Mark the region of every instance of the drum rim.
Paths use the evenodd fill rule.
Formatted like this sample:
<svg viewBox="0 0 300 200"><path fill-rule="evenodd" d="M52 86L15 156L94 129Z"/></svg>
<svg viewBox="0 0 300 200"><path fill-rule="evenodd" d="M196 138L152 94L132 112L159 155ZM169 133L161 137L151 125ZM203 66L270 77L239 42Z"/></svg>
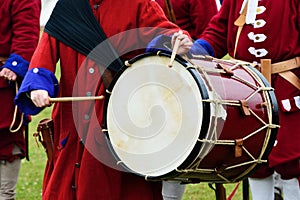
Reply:
<svg viewBox="0 0 300 200"><path fill-rule="evenodd" d="M273 105L272 108L272 124L279 124L279 115L278 104L274 90L271 90L267 92L267 93L270 99L270 103ZM274 128L272 129L271 130L271 134L270 139L267 146L265 151L263 155L262 154L262 159L263 159L267 160L270 153L273 147L276 140L277 135L278 131L278 128ZM266 87L271 87L271 85L268 81L257 69L250 65L248 65L248 68L258 75ZM251 174L255 173L256 170L262 166L258 164L248 173L248 176L251 176ZM242 180L242 177L240 180L236 180L238 181Z"/></svg>

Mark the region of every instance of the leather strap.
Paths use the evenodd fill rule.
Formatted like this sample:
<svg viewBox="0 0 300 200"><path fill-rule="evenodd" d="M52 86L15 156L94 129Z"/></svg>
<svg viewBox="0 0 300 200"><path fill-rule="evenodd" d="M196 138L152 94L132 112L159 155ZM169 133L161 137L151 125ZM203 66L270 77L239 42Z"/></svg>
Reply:
<svg viewBox="0 0 300 200"><path fill-rule="evenodd" d="M244 25L246 21L246 17L247 11L248 3L247 3L239 17L238 17L234 23L234 25L238 26L238 28L236 36L234 51L234 56L235 58L237 46L241 32Z"/></svg>
<svg viewBox="0 0 300 200"><path fill-rule="evenodd" d="M262 74L267 80L270 84L271 82L271 69L272 67L271 63L271 59L261 59L261 64L260 66L261 70L260 70Z"/></svg>
<svg viewBox="0 0 300 200"><path fill-rule="evenodd" d="M260 70L261 72L269 82L270 84L271 82L271 74L275 74L277 73L293 85L300 90L300 79L292 72L290 70L297 68L300 66L300 57L298 57L284 61L272 64L270 59L262 59L261 61Z"/></svg>
<svg viewBox="0 0 300 200"><path fill-rule="evenodd" d="M277 73L300 90L300 81L298 77L292 72L290 70L300 67L300 57L295 57L295 58L280 62L271 64L271 66L270 67L269 59L262 59L260 65L258 65L251 63L239 60L232 58L230 59L235 60L239 62L246 63L247 63L254 67L262 73L270 83L270 79L271 74L275 74Z"/></svg>
<svg viewBox="0 0 300 200"><path fill-rule="evenodd" d="M299 91L300 89L300 80L293 72L289 71L284 71L286 72L282 72L278 74L285 79L297 88L298 88Z"/></svg>
<svg viewBox="0 0 300 200"><path fill-rule="evenodd" d="M280 62L272 64L272 68L271 72L272 74L279 73L291 70L299 67L300 65L300 57L295 57L295 58Z"/></svg>

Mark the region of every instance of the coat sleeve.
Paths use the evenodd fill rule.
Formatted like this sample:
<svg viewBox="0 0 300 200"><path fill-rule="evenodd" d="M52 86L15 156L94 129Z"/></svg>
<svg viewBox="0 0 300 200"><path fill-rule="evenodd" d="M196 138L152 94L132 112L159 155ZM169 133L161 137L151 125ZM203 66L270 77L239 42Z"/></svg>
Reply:
<svg viewBox="0 0 300 200"><path fill-rule="evenodd" d="M35 115L39 113L42 109L35 106L32 102L29 96L30 91L40 89L48 91L50 97L58 97L59 87L58 81L54 75L56 68L56 64L58 60L59 44L56 39L50 36L46 33L43 33L42 37L38 46L32 58L30 63L29 70L26 74L18 92L15 98L15 103L20 109L20 110L26 114Z"/></svg>
<svg viewBox="0 0 300 200"><path fill-rule="evenodd" d="M21 0L17 1L13 1L12 9L11 14L13 25L12 23L13 36L11 46L11 52L20 56L27 61L30 61L32 55L37 45L39 40L40 26L39 20L41 8L41 4L40 0Z"/></svg>

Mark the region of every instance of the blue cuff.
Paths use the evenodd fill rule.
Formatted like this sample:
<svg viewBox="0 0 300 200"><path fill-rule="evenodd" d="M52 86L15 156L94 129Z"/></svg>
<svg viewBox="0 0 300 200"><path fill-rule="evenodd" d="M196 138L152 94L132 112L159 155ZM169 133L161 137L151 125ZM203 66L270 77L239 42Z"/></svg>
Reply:
<svg viewBox="0 0 300 200"><path fill-rule="evenodd" d="M189 52L190 54L195 55L209 55L214 57L214 51L211 45L206 41L202 39L199 39L195 41Z"/></svg>
<svg viewBox="0 0 300 200"><path fill-rule="evenodd" d="M3 68L7 68L16 73L18 77L24 77L28 69L29 63L29 62L23 59L20 55L16 54L12 53L5 62L5 64L1 67Z"/></svg>
<svg viewBox="0 0 300 200"><path fill-rule="evenodd" d="M36 107L32 101L31 100L29 95L30 91L37 90L44 90L48 91L49 95L49 96L53 98L58 96L59 88L58 80L56 78L54 74L50 71L46 69L42 68L35 68L28 71L16 96L14 100L19 109L25 114L31 115L35 115L39 113L43 108Z"/></svg>
<svg viewBox="0 0 300 200"><path fill-rule="evenodd" d="M163 35L159 35L149 42L146 48L146 52L155 52L159 51L168 52L168 53L172 52L171 41L172 36Z"/></svg>

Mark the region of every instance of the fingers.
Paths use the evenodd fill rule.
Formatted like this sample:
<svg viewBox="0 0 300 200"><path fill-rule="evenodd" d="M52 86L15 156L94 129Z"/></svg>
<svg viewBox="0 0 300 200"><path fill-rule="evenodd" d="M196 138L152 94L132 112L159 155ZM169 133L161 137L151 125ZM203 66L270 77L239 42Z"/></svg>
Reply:
<svg viewBox="0 0 300 200"><path fill-rule="evenodd" d="M174 33L174 35L172 36L172 40L171 40L173 48L176 41L177 40L181 41L179 43L179 47L177 53L178 54L182 54L187 53L190 49L192 47L193 43L189 37L189 36L182 33L182 31L181 31Z"/></svg>
<svg viewBox="0 0 300 200"><path fill-rule="evenodd" d="M172 46L173 47L174 47L176 40L180 40L179 41L183 39L184 39L185 36L182 31L180 31L175 33L174 33L171 40Z"/></svg>
<svg viewBox="0 0 300 200"><path fill-rule="evenodd" d="M51 104L49 98L48 92L45 90L33 90L35 91L31 91L30 96L32 101L35 105L35 106L39 107L43 107L50 106Z"/></svg>
<svg viewBox="0 0 300 200"><path fill-rule="evenodd" d="M181 40L178 51L177 53L180 54L184 54L188 52L192 46L193 45L192 41L188 38L183 38L185 39Z"/></svg>
<svg viewBox="0 0 300 200"><path fill-rule="evenodd" d="M12 71L9 69L5 68L4 67L0 73L0 77L4 78L10 81L15 81L17 79L17 75Z"/></svg>

